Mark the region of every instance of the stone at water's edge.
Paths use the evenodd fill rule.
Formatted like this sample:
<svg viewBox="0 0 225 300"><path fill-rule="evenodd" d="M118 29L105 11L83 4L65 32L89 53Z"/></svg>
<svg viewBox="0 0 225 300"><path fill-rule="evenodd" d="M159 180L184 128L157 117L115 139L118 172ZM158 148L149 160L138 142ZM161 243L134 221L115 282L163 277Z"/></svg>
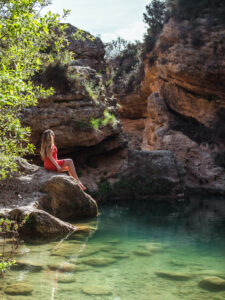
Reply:
<svg viewBox="0 0 225 300"><path fill-rule="evenodd" d="M9 180L6 184L1 184L0 209L6 206L8 209L6 216L24 223L20 229L22 233L45 238L64 235L74 232L76 228L71 224L64 222L57 218L66 219L71 219L74 221L88 217L95 217L98 213L97 203L88 194L84 193L76 181L67 175L62 175L55 172L48 172L43 168L29 164L25 159L18 159L19 168L22 173ZM3 199L10 199L10 202L5 203Z"/></svg>
<svg viewBox="0 0 225 300"><path fill-rule="evenodd" d="M63 236L76 230L76 227L68 223L64 222L57 218L44 211L33 208L29 209L25 207L21 207L13 210L9 213L9 217L14 220L17 220L23 224L19 229L19 233L23 235L30 235L32 236L46 238L59 236Z"/></svg>
<svg viewBox="0 0 225 300"><path fill-rule="evenodd" d="M68 176L60 175L62 176L53 176L42 185L41 191L47 194L40 198L39 202L38 207L47 211L53 215L61 219L66 220L72 219L74 220L87 217L95 217L98 212L97 205L91 196L83 192L81 188L77 182L72 178Z"/></svg>
<svg viewBox="0 0 225 300"><path fill-rule="evenodd" d="M140 198L143 196L145 197L163 199L174 199L178 197L184 196L185 190L183 184L183 180L185 173L182 164L178 164L173 154L169 151L154 151L150 152L146 151L128 151L128 165L127 169L123 173L123 177L127 184L123 186L120 192L120 197L132 196L136 196Z"/></svg>

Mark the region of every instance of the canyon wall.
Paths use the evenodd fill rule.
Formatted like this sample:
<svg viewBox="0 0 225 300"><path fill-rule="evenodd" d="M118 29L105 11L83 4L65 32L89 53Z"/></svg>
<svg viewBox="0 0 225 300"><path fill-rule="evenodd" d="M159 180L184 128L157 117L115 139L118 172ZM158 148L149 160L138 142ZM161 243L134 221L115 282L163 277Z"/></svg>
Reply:
<svg viewBox="0 0 225 300"><path fill-rule="evenodd" d="M178 22L171 18L168 23L164 25L164 29L158 40L154 49L148 56L145 62L145 77L137 93L120 97L121 113L125 129L128 123L125 111L133 110L139 112L139 102L141 102L141 113L136 116L136 123L145 121L144 130L139 132L139 141L143 139L140 147L144 150L169 150L173 152L178 160L184 165L187 173L186 186L193 190L224 193L225 189L225 89L224 83L225 79L225 25L216 19L210 26L206 17L197 20ZM128 124L127 132L134 138L136 133ZM137 94L141 100L133 101ZM149 91L148 98L144 91ZM146 105L145 110L142 108Z"/></svg>
<svg viewBox="0 0 225 300"><path fill-rule="evenodd" d="M86 152L86 156L96 153L104 153L116 149L123 148L126 143L122 134L120 122L117 111L117 104L114 98L105 85L105 70L106 66L104 58L105 51L103 43L99 38L95 38L88 33L84 31L85 40L76 40L72 39L72 35L77 29L69 24L66 32L70 44L66 47L74 54L75 59L66 64L56 62L48 67L42 73L37 75L35 79L43 84L47 87L53 86L55 90L54 95L46 99L39 99L37 107L30 107L23 111L22 120L23 124L31 127L31 137L32 141L36 147L36 153L38 157L41 142L41 138L43 131L49 128L55 131L57 145L60 150L60 154L68 154L75 153L78 149L81 157Z"/></svg>

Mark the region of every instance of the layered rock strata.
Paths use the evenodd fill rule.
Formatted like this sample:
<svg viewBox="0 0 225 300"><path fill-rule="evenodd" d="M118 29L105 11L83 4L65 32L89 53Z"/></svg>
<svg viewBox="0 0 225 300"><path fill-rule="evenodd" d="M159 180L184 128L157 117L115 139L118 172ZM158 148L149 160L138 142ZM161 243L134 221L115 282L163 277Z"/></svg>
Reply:
<svg viewBox="0 0 225 300"><path fill-rule="evenodd" d="M120 121L118 117L116 101L105 85L105 75L104 46L99 38L94 38L85 32L86 40L73 40L72 35L78 30L70 24L67 33L69 44L68 49L74 53L75 59L67 64L62 64L57 62L47 67L43 73L37 75L34 79L48 87L53 86L55 90L54 95L46 99L39 99L38 103L36 107L30 107L23 111L21 118L24 125L31 127L31 139L37 149L36 152L38 154L41 142L41 138L43 131L49 128L55 131L56 139L56 144L62 153L75 153L77 149L81 149L89 155L88 149L93 146L97 146L98 152L114 150L125 146L125 141L121 129ZM104 150L101 150L101 144L104 144Z"/></svg>
<svg viewBox="0 0 225 300"><path fill-rule="evenodd" d="M151 95L148 99L142 91L142 86L139 90L142 101L146 100L146 109L143 115L147 116L143 136L142 149L150 151L157 150L171 150L178 160L185 165L187 173L186 185L192 189L202 191L225 193L225 165L224 161L225 145L225 90L224 86L225 72L225 44L224 40L225 28L221 22L215 19L210 25L206 14L205 18L188 21L178 22L171 18L165 26L154 49L148 56L145 63L145 78L141 85L147 85ZM122 107L121 112L126 111L127 102L121 102ZM127 95L128 99L132 100L134 95Z"/></svg>

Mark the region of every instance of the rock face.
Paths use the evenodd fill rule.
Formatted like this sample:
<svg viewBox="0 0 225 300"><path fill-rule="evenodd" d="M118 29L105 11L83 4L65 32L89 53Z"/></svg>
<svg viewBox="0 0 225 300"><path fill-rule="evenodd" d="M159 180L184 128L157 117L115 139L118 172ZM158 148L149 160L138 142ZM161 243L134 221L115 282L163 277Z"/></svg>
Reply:
<svg viewBox="0 0 225 300"><path fill-rule="evenodd" d="M167 151L154 151L150 152L146 151L129 151L128 156L128 165L127 169L123 173L123 178L128 178L131 184L131 185L126 192L125 188L125 193L132 190L137 193L137 197L141 196L145 196L150 198L167 199L175 199L178 195L183 196L184 191L183 184L183 177L185 173L181 164L178 164L175 158L171 152Z"/></svg>
<svg viewBox="0 0 225 300"><path fill-rule="evenodd" d="M97 207L96 203L92 198L92 197L85 193L83 193L81 188L71 177L65 176L62 181L61 176L53 176L47 181L43 184L41 191L47 194L39 200L38 207L43 209L63 220L76 219L95 216L97 215Z"/></svg>
<svg viewBox="0 0 225 300"><path fill-rule="evenodd" d="M82 66L89 66L94 69L99 70L105 68L105 63L104 59L105 51L104 45L100 38L96 37L93 37L90 33L83 31L82 35L85 39L86 40L81 39L77 40L72 38L72 35L76 33L78 29L70 24L67 24L68 28L65 30L67 38L69 42L68 50L69 50L74 53L76 60L76 64Z"/></svg>
<svg viewBox="0 0 225 300"><path fill-rule="evenodd" d="M77 54L74 60L67 64L62 64L57 62L47 67L45 71L36 77L37 83L41 83L47 87L53 86L55 90L55 94L47 99L39 99L38 105L24 110L22 117L23 124L31 127L31 138L37 149L37 154L40 148L42 132L49 128L55 131L56 137L56 144L62 153L75 153L78 148L83 148L83 154L90 146L97 146L99 153L103 151L100 146L104 143L104 151L110 151L124 146L125 142L122 133L115 100L105 85L105 75L104 46L100 39L92 37L93 41L88 38L84 40L73 40L72 35L77 29L70 24L67 30L67 35L69 42L68 49ZM90 35L85 32L84 36Z"/></svg>
<svg viewBox="0 0 225 300"><path fill-rule="evenodd" d="M76 227L68 223L64 222L59 219L54 217L48 213L42 210L34 209L29 209L21 207L20 208L12 210L9 215L10 218L19 222L23 222L23 223L18 232L23 235L31 235L36 237L47 238L63 236L76 231Z"/></svg>
<svg viewBox="0 0 225 300"><path fill-rule="evenodd" d="M185 194L185 189L183 184L185 173L182 164L178 164L173 154L169 151L144 151L130 150L128 153L128 158L121 171L120 176L111 183L104 181L100 182L98 186L99 190L95 196L102 201L116 200L123 201L130 203L139 202L142 200L146 201L159 200L172 201L179 198L183 198Z"/></svg>
<svg viewBox="0 0 225 300"><path fill-rule="evenodd" d="M144 79L139 88L134 92L130 94L114 94L120 106L119 111L123 128L123 131L126 135L128 139L129 148L135 150L141 150L142 139L143 139L142 135L145 125L145 119L147 116L146 105L147 107L147 99L150 93L152 92L149 86L148 82L148 78L144 78Z"/></svg>
<svg viewBox="0 0 225 300"><path fill-rule="evenodd" d="M149 151L158 150L171 150L177 159L184 164L187 172L187 185L190 189L211 192L225 193L225 171L224 167L225 139L225 90L224 86L225 72L225 48L224 39L225 27L217 19L209 26L207 17L189 21L177 22L171 18L164 28L154 49L149 55L145 63L145 77L139 90L142 103L146 100L146 110L142 112L141 117L146 116L143 138L142 149ZM122 106L121 113L129 109L129 103L135 95L126 95L126 102L120 101ZM150 97L148 98L142 87L147 85Z"/></svg>
<svg viewBox="0 0 225 300"><path fill-rule="evenodd" d="M187 179L186 183L189 187L193 187L197 188L198 186L212 191L223 192L224 190L224 185L225 177L223 168L216 166L215 162L212 156L214 149L210 149L207 142L200 144L197 141L193 140L183 132L175 129L182 126L182 120L171 112L166 104L165 99L160 97L158 93L153 93L148 100L148 112L149 116L146 122L146 126L144 131L143 148L150 151L157 149L167 149L171 151L176 155L177 159L185 165L187 174ZM198 134L195 131L194 134Z"/></svg>
<svg viewBox="0 0 225 300"><path fill-rule="evenodd" d="M73 179L66 175L57 174L56 172L48 172L43 168L29 164L24 159L17 161L23 174L16 176L7 182L1 183L0 209L7 208L8 215L11 219L15 219L19 221L25 221L22 227L23 233L32 233L38 236L45 237L51 237L66 234L75 230L75 227L58 219L57 217L64 219L72 219L76 221L85 217L95 217L98 213L96 202L87 194L83 192L79 185Z"/></svg>

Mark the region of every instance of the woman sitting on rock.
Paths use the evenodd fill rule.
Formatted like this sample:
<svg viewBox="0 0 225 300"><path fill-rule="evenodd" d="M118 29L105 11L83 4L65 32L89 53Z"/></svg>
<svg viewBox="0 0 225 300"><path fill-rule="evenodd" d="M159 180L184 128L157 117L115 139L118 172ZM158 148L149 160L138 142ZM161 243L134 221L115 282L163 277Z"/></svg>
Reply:
<svg viewBox="0 0 225 300"><path fill-rule="evenodd" d="M84 191L86 189L81 182L78 177L72 159L68 159L58 160L57 157L57 148L54 143L54 139L55 135L53 131L49 129L43 133L42 140L41 149L40 153L43 161L44 161L44 168L47 170L52 171L56 171L60 172L69 171L70 176L72 176L79 184Z"/></svg>

